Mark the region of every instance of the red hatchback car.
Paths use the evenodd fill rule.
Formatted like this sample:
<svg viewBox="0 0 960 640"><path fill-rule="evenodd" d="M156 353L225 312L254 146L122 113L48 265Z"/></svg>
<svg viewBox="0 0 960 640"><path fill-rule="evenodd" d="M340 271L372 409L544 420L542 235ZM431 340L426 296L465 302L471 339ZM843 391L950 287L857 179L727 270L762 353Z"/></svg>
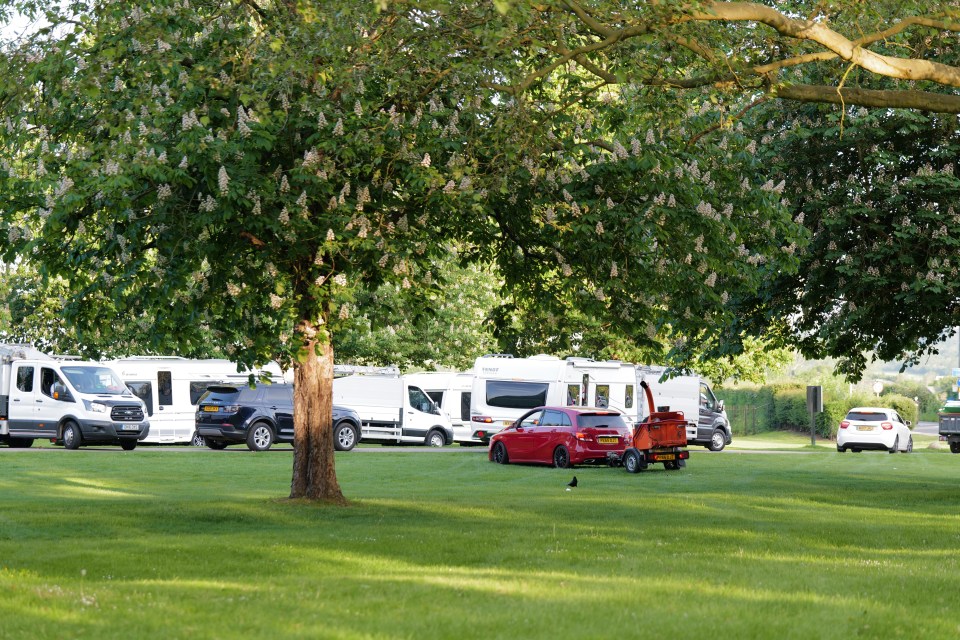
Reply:
<svg viewBox="0 0 960 640"><path fill-rule="evenodd" d="M558 468L566 468L577 464L594 463L615 464L619 462L632 437L632 432L619 412L606 409L582 407L540 407L528 412L512 424L492 437L488 453L489 460L502 464L514 462L550 464Z"/></svg>

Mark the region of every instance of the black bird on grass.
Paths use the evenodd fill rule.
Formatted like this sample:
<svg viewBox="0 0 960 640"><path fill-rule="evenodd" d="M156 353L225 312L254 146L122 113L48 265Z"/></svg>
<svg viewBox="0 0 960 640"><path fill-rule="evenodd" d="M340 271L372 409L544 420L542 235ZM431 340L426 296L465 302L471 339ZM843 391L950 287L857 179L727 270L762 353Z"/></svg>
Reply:
<svg viewBox="0 0 960 640"><path fill-rule="evenodd" d="M567 491L571 490L571 488L574 488L578 486L578 481L576 476L574 476L571 481L567 484Z"/></svg>

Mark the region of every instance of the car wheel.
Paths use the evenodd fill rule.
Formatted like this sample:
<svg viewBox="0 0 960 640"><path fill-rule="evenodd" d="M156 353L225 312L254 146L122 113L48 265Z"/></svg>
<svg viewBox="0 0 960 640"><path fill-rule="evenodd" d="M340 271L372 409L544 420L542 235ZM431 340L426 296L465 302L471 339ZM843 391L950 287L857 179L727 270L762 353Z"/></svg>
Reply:
<svg viewBox="0 0 960 640"><path fill-rule="evenodd" d="M912 435L911 435L908 440L907 446L906 449L904 449L903 453L911 453L913 450L913 444Z"/></svg>
<svg viewBox="0 0 960 640"><path fill-rule="evenodd" d="M206 439L200 435L198 431L195 431L191 439L191 446L197 447L201 447L206 446Z"/></svg>
<svg viewBox="0 0 960 640"><path fill-rule="evenodd" d="M899 438L898 435L895 439L893 444L889 450L889 454L893 454L897 452L899 448Z"/></svg>
<svg viewBox="0 0 960 640"><path fill-rule="evenodd" d="M709 450L714 451L720 451L724 449L726 442L726 436L723 429L717 428L719 429L715 429L711 437L710 443L708 446Z"/></svg>
<svg viewBox="0 0 960 640"><path fill-rule="evenodd" d="M562 469L571 467L569 452L565 446L561 445L553 451L553 466Z"/></svg>
<svg viewBox="0 0 960 640"><path fill-rule="evenodd" d="M357 443L358 437L357 432L351 423L344 421L334 426L334 442L335 450L340 451L349 451L353 449Z"/></svg>
<svg viewBox="0 0 960 640"><path fill-rule="evenodd" d="M840 446L838 444L837 449L837 451L840 453L844 453L847 451L846 447Z"/></svg>
<svg viewBox="0 0 960 640"><path fill-rule="evenodd" d="M121 448L126 451L130 451L135 449L138 444L136 440L122 440L120 444Z"/></svg>
<svg viewBox="0 0 960 640"><path fill-rule="evenodd" d="M509 457L505 445L499 441L494 444L491 456L492 456L492 461L501 464L507 464L509 461Z"/></svg>
<svg viewBox="0 0 960 640"><path fill-rule="evenodd" d="M247 446L252 451L267 451L271 446L274 438L273 433L269 425L263 422L255 423L248 431L247 438Z"/></svg>
<svg viewBox="0 0 960 640"><path fill-rule="evenodd" d="M81 444L81 433L77 424L71 421L66 423L63 428L62 437L63 445L66 449L75 450L79 448Z"/></svg>
<svg viewBox="0 0 960 640"><path fill-rule="evenodd" d="M622 459L622 463L625 469L629 473L638 473L646 467L643 460L642 454L637 450L632 448L625 451Z"/></svg>
<svg viewBox="0 0 960 640"><path fill-rule="evenodd" d="M955 454L960 453L960 442L954 441L955 442L950 442L950 451Z"/></svg>
<svg viewBox="0 0 960 640"><path fill-rule="evenodd" d="M855 453L860 453L861 451L861 449L857 448L853 447L855 448L851 448L851 450Z"/></svg>
<svg viewBox="0 0 960 640"><path fill-rule="evenodd" d="M425 445L433 447L443 447L446 442L445 436L441 431L434 429L429 432L425 440Z"/></svg>
<svg viewBox="0 0 960 640"><path fill-rule="evenodd" d="M226 448L227 444L222 441L212 440L205 438L207 447L214 450L222 450Z"/></svg>
<svg viewBox="0 0 960 640"><path fill-rule="evenodd" d="M34 442L34 438L22 438L17 437L8 439L8 446L12 448L28 448L32 446Z"/></svg>

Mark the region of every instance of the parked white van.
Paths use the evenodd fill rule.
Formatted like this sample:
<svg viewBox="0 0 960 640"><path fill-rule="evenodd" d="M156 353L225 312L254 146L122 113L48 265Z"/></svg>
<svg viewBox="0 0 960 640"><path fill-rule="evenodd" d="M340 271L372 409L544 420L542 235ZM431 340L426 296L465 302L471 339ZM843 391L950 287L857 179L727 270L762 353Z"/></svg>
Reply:
<svg viewBox="0 0 960 640"><path fill-rule="evenodd" d="M437 404L450 420L454 436L454 441L464 446L479 445L484 444L480 439L474 438L470 412L473 377L473 372L419 372L406 375L407 380L420 388Z"/></svg>
<svg viewBox="0 0 960 640"><path fill-rule="evenodd" d="M615 360L597 361L587 358L572 358L562 359L547 355L539 355L527 358L517 358L507 355L491 355L478 358L473 368L474 378L471 399L472 438L487 443L491 436L510 424L530 409L540 406L587 406L616 409L623 413L625 421L632 423L637 421L636 376L634 365Z"/></svg>
<svg viewBox="0 0 960 640"><path fill-rule="evenodd" d="M689 444L702 445L714 451L719 451L732 442L732 435L727 415L722 401L717 400L706 380L697 375L681 375L660 381L667 369L661 366L638 365L636 369L637 383L645 380L650 387L658 411L682 411L687 421L687 440Z"/></svg>
<svg viewBox="0 0 960 640"><path fill-rule="evenodd" d="M150 422L150 432L144 442L162 444L190 443L196 446L204 446L204 441L196 431L195 416L199 399L210 386L223 383L247 384L250 371L239 372L236 364L224 359L208 359L194 360L178 357L154 356L137 356L107 362L113 367L130 390L144 402ZM282 373L278 365L273 364L255 372L256 377L265 374L278 381L282 379Z"/></svg>
<svg viewBox="0 0 960 640"><path fill-rule="evenodd" d="M407 376L397 375L352 375L333 379L333 403L356 410L361 420L361 442L422 444L438 447L453 443L453 430L449 419L421 388L410 382Z"/></svg>
<svg viewBox="0 0 960 640"><path fill-rule="evenodd" d="M29 447L39 438L61 443L68 449L75 449L83 445L100 444L120 445L124 450L131 450L147 437L150 426L146 418L144 403L131 393L114 370L102 363L52 358L26 345L0 345L0 440L14 447Z"/></svg>

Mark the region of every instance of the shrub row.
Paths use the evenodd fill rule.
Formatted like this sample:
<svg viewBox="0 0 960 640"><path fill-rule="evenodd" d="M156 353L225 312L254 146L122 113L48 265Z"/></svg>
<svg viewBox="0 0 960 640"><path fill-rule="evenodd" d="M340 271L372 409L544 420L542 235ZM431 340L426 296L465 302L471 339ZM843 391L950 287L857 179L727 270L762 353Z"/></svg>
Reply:
<svg viewBox="0 0 960 640"><path fill-rule="evenodd" d="M753 388L726 389L716 390L717 397L724 401L734 435L744 435L777 430L796 430L809 431L810 421L806 403L806 387L801 385L777 384ZM901 395L887 394L879 398L865 393L855 393L851 395L824 398L824 411L817 415L815 428L818 436L833 438L839 423L851 408L859 406L878 406L894 408L902 418L915 424L918 418L918 408L913 399Z"/></svg>

